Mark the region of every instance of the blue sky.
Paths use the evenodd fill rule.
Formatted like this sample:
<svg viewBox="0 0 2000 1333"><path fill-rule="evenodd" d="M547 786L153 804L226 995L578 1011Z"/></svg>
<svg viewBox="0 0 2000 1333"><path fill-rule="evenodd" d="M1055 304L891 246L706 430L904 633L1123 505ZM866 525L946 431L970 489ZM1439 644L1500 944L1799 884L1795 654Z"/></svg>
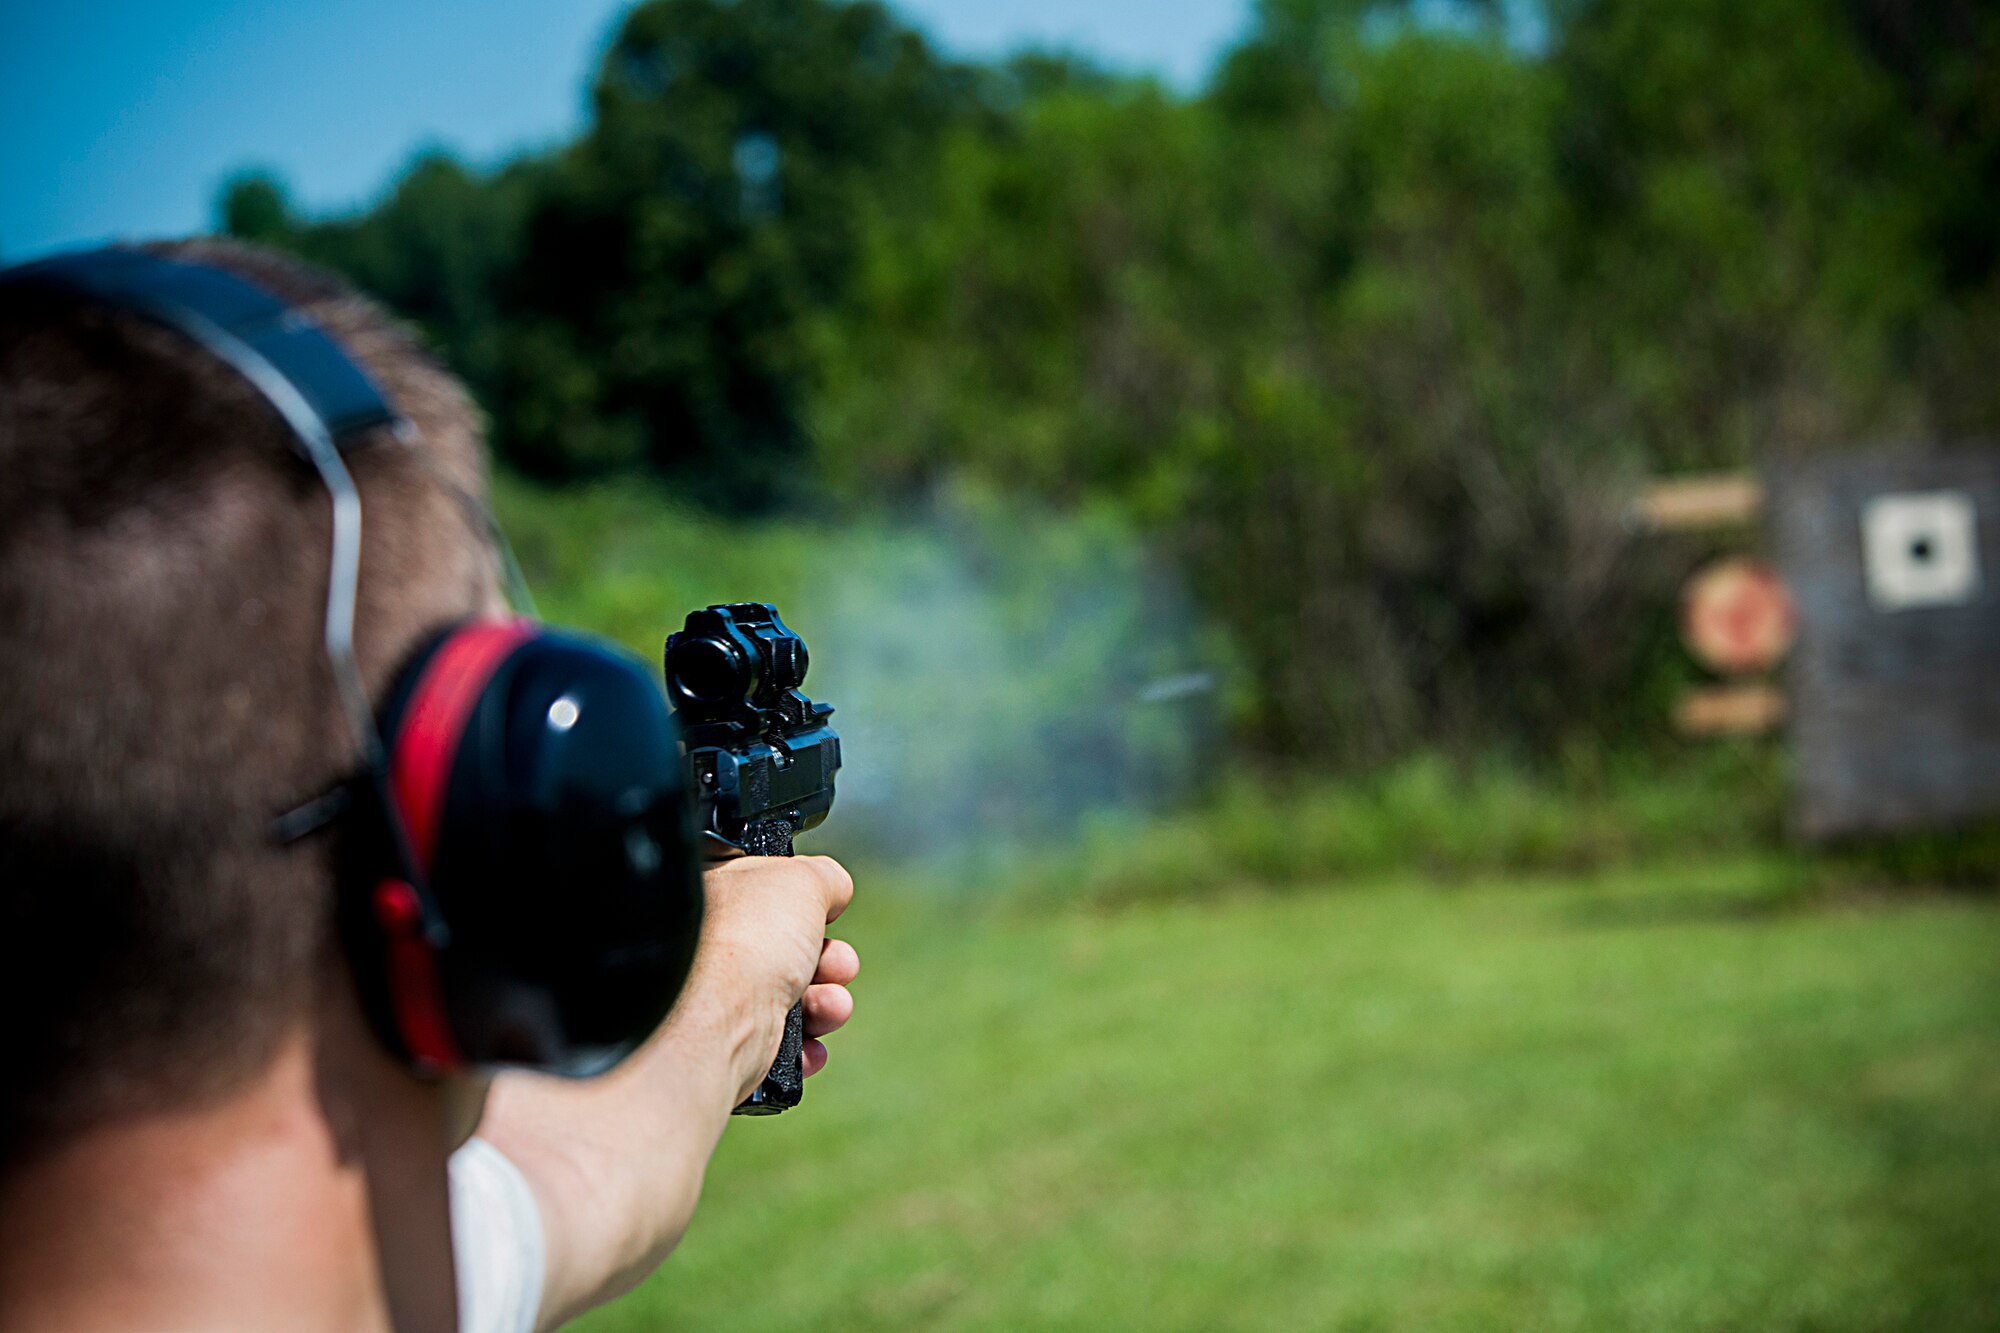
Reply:
<svg viewBox="0 0 2000 1333"><path fill-rule="evenodd" d="M233 169L254 165L277 169L306 208L326 211L365 202L419 148L441 144L478 162L572 134L582 119L584 80L624 0L157 0L0 0L0 257L9 260L109 238L179 234L206 228L217 182ZM1123 68L1155 70L1183 87L1198 84L1216 55L1248 22L1249 0L897 0L894 6L952 53L989 56L1028 43L1077 48Z"/></svg>

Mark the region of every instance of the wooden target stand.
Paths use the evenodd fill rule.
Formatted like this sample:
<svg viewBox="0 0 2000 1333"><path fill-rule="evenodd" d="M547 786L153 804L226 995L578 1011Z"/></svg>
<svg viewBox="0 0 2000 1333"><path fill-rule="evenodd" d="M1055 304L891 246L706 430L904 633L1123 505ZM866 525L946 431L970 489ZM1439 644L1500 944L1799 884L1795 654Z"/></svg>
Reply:
<svg viewBox="0 0 2000 1333"><path fill-rule="evenodd" d="M1767 486L1745 473L1674 479L1649 486L1633 507L1638 526L1662 533L1718 533L1722 556L1695 574L1683 591L1680 630L1689 652L1721 681L1688 691L1674 707L1678 730L1691 735L1758 734L1783 724L1792 754L1791 828L1807 841L1962 826L2000 816L2000 443L1961 441L1924 447L1889 445L1775 463ZM1768 550L1782 577L1754 557ZM1782 662L1785 686L1779 691L1773 673Z"/></svg>
<svg viewBox="0 0 2000 1333"><path fill-rule="evenodd" d="M1688 736L1763 735L1780 727L1786 718L1786 698L1772 677L1795 641L1799 621L1793 598L1777 571L1761 559L1741 553L1718 556L1696 571L1683 587L1678 611L1681 640L1693 659L1722 679L1720 683L1692 688L1677 699L1672 717L1677 731ZM1745 533L1754 528L1764 511L1764 489L1755 477L1731 473L1689 477L1654 483L1641 494L1634 511L1642 526L1658 534Z"/></svg>

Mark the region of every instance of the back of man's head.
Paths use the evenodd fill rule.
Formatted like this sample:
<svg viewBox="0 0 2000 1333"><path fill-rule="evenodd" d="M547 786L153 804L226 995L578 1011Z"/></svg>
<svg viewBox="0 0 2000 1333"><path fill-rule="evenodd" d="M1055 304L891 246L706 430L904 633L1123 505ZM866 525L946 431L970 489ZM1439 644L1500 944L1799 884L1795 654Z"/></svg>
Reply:
<svg viewBox="0 0 2000 1333"><path fill-rule="evenodd" d="M0 947L0 1004L10 1016L9 1076L0 1092L0 1167L110 1120L194 1106L226 1095L263 1067L305 1019L334 954L330 839L279 845L274 817L352 773L357 756L322 645L330 525L328 496L272 409L238 373L178 333L83 301L0 294ZM474 412L459 386L381 311L325 275L263 251L200 241L162 248L171 257L224 266L293 305L337 340L415 429L400 436L384 429L349 455L365 511L356 652L374 698L425 633L491 604L492 562L464 502L482 491Z"/></svg>

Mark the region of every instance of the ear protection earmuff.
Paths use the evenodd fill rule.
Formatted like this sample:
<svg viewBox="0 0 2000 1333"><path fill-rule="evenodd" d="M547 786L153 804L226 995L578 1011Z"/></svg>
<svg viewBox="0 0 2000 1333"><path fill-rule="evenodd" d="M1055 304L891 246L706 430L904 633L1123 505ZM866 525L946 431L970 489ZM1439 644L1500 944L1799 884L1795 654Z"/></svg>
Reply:
<svg viewBox="0 0 2000 1333"><path fill-rule="evenodd" d="M347 949L377 1028L408 1058L429 1069L512 1064L580 1076L607 1069L658 1026L688 973L699 928L701 901L677 732L660 687L644 664L596 641L523 623L485 621L455 626L421 649L403 673L380 719L387 757L385 792L395 818L368 821L377 831L403 831L408 851L356 841L357 862L342 873ZM421 883L449 933L441 947L428 935Z"/></svg>
<svg viewBox="0 0 2000 1333"><path fill-rule="evenodd" d="M300 312L244 279L218 268L115 247L0 270L0 290L87 299L137 313L182 332L243 373L278 412L329 490L335 517L325 636L337 683L362 755L362 771L339 791L284 816L278 828L286 841L338 822L339 925L364 1008L387 1046L423 1073L508 1065L582 1077L611 1067L655 1030L687 979L703 908L678 733L660 685L643 661L603 642L519 620L476 620L446 628L415 651L375 716L353 662L352 636L361 511L343 455L386 428L407 429L364 372Z"/></svg>

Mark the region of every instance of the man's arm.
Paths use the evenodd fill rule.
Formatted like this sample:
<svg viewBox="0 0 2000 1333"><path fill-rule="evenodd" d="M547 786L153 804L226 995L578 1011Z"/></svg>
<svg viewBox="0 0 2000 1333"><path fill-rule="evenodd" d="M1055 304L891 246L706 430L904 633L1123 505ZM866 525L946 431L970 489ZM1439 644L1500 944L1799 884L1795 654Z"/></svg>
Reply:
<svg viewBox="0 0 2000 1333"><path fill-rule="evenodd" d="M663 1260L682 1235L699 1195L705 1168L733 1108L757 1086L776 1054L787 1010L804 993L808 1036L819 1037L843 1024L853 1009L847 986L859 968L853 948L823 935L851 898L853 884L844 869L827 857L739 858L711 868L705 879L707 903L699 949L688 984L662 1029L615 1071L585 1082L513 1072L496 1078L477 1132L517 1164L533 1191L544 1225L547 1261L538 1328L548 1329L630 1289ZM806 1073L824 1065L824 1046L807 1042Z"/></svg>

